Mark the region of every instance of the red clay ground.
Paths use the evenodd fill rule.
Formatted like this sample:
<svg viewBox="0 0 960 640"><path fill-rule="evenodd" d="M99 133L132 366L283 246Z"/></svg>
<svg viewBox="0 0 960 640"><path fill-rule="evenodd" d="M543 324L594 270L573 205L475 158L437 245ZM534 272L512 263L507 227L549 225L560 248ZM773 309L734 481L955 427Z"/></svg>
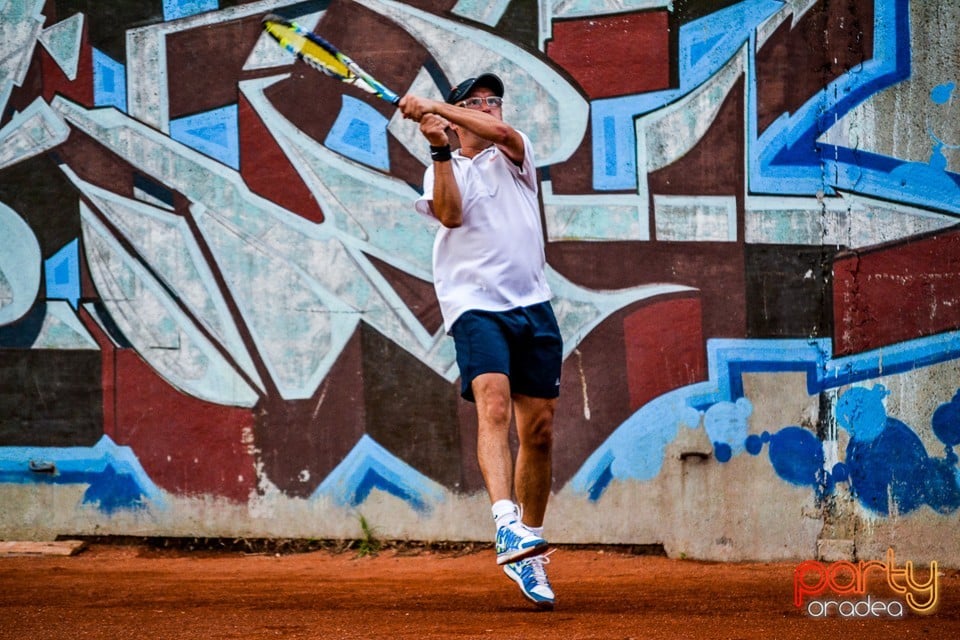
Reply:
<svg viewBox="0 0 960 640"><path fill-rule="evenodd" d="M930 617L909 613L901 620L812 619L792 604L794 563L714 564L604 551L559 548L549 569L559 602L555 612L537 612L494 564L492 551L407 553L394 550L359 559L355 552L320 551L287 555L168 551L150 547L95 544L74 557L0 557L0 638L22 640L124 639L149 640L211 639L442 638L560 638L635 639L956 638L960 629L960 570L942 570L940 608ZM874 598L893 595L872 586Z"/></svg>

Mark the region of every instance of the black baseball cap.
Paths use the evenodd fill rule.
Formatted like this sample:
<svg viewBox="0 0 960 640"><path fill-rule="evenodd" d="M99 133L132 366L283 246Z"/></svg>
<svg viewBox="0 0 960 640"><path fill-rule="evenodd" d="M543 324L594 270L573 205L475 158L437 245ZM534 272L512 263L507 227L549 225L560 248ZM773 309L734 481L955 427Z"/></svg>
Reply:
<svg viewBox="0 0 960 640"><path fill-rule="evenodd" d="M455 104L463 100L475 87L486 87L490 89L499 97L503 97L504 93L504 86L499 77L491 73L486 73L475 77L469 78L461 82L452 89L449 94L446 101L450 104Z"/></svg>

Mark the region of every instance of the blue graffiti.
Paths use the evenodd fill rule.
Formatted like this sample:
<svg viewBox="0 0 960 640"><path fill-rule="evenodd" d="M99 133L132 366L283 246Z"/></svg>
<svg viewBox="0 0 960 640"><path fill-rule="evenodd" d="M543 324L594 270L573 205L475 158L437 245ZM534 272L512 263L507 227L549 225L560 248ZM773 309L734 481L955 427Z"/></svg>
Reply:
<svg viewBox="0 0 960 640"><path fill-rule="evenodd" d="M960 213L960 175L947 171L942 149L958 148L941 141L931 132L934 143L929 163L910 162L873 152L830 143L823 137L849 113L878 93L910 77L910 13L908 0L879 0L874 3L873 57L834 80L792 113L783 113L763 131L759 132L757 64L747 64L749 148L749 184L752 193L811 195L846 191ZM752 52L759 48L755 29L783 7L782 3L768 0L746 0L681 27L679 37L679 88L591 101L593 186L600 191L638 188L635 119L677 101L710 79L748 41ZM942 83L931 92L931 99L939 105L949 102L954 87L953 83Z"/></svg>
<svg viewBox="0 0 960 640"><path fill-rule="evenodd" d="M784 6L779 0L748 0L708 15L681 27L679 35L679 87L636 95L597 100L591 102L592 140L592 151L594 158L593 187L599 191L610 190L636 189L638 185L635 122L636 117L657 110L689 94L713 77L750 38L750 32Z"/></svg>
<svg viewBox="0 0 960 640"><path fill-rule="evenodd" d="M772 435L767 434L766 440L769 444L769 459L775 471L781 478L795 485L818 487L823 477L824 457L822 445L815 435L808 430L798 426L789 426Z"/></svg>
<svg viewBox="0 0 960 640"><path fill-rule="evenodd" d="M351 506L356 507L366 501L372 491L376 489L390 494L408 503L418 512L426 512L430 509L418 493L408 490L392 479L384 476L376 469L368 468L358 483L355 491L350 501Z"/></svg>
<svg viewBox="0 0 960 640"><path fill-rule="evenodd" d="M712 406L704 413L704 428L714 447L715 457L721 462L729 461L732 457L743 450L748 428L747 420L753 409L752 404L745 398L739 398L735 403L720 402Z"/></svg>
<svg viewBox="0 0 960 640"><path fill-rule="evenodd" d="M944 459L931 459L920 439L907 425L886 415L882 401L889 392L881 385L875 385L872 389L854 388L845 393L838 402L837 420L850 434L851 438L847 448L845 466L853 493L863 505L886 516L894 505L899 513L907 513L925 504L938 511L949 512L960 506L960 487L957 482L955 457L948 443L948 456ZM934 433L939 436L943 429L934 428Z"/></svg>
<svg viewBox="0 0 960 640"><path fill-rule="evenodd" d="M169 137L236 170L240 168L239 121L239 112L237 104L231 104L216 109L171 120Z"/></svg>
<svg viewBox="0 0 960 640"><path fill-rule="evenodd" d="M408 504L418 513L428 513L434 505L442 502L444 493L443 488L392 454L368 435L363 435L350 453L324 480L312 494L311 499L325 497L342 506L358 506L367 500L372 491L378 490L396 497Z"/></svg>
<svg viewBox="0 0 960 640"><path fill-rule="evenodd" d="M891 501L897 505L897 510L902 513L913 511L926 501L924 480L927 456L925 449L917 436L903 423L893 419L887 419L882 430L873 440L863 440L853 437L847 447L846 462L851 488L860 502L873 511L886 515L890 512Z"/></svg>
<svg viewBox="0 0 960 640"><path fill-rule="evenodd" d="M888 375L901 373L960 358L960 332L954 331L895 344L841 358L833 358L830 339L785 339L763 340L739 339L712 339L707 342L708 380L675 390L650 402L627 419L587 459L570 481L569 488L596 503L612 483L626 480L645 481L655 478L662 468L667 446L679 436L681 424L693 428L709 425L708 437L714 445L714 458L723 463L742 451L758 456L769 443L774 454L771 462L781 478L797 485L815 487L821 494L830 492L837 482L849 482L855 472L842 463L818 475L817 469L823 467L821 446L814 434L800 435L800 427L789 427L776 434L746 434L745 415L733 420L738 401L743 412L751 405L744 398L743 375L749 373L804 372L809 395ZM952 447L960 443L960 396L939 409L933 419L934 431L949 449L945 460L927 460L914 479L926 485L924 502L936 510L954 510L958 470ZM851 395L844 394L838 402L838 412L863 441L877 437L888 424L882 402L871 402L871 396L858 391Z"/></svg>
<svg viewBox="0 0 960 640"><path fill-rule="evenodd" d="M872 442L882 433L886 425L886 411L883 404L883 399L890 393L881 385L875 385L873 389L859 388L853 388L842 395L837 402L835 412L837 423L850 433L852 440L862 442Z"/></svg>
<svg viewBox="0 0 960 640"><path fill-rule="evenodd" d="M74 239L49 258L44 261L44 269L47 300L62 299L68 301L73 308L77 310L81 291L80 276L79 239Z"/></svg>
<svg viewBox="0 0 960 640"><path fill-rule="evenodd" d="M163 0L163 12L164 20L169 21L175 20L191 16L208 11L214 11L219 8L219 4L218 0Z"/></svg>
<svg viewBox="0 0 960 640"><path fill-rule="evenodd" d="M833 194L839 191L848 191L960 213L960 176L946 171L946 163L940 161L940 148L935 144L930 163L905 162L897 158L820 141L821 137L857 106L876 93L910 77L910 13L908 0L878 0L875 4L873 57L831 83L794 113L784 114L761 134L757 133L756 102L751 103L750 175L751 190L757 193ZM948 90L944 87L931 97L940 101ZM749 82L752 87L756 86L755 70L751 65Z"/></svg>
<svg viewBox="0 0 960 640"><path fill-rule="evenodd" d="M354 160L388 172L390 167L387 128L389 121L374 108L361 100L343 94L341 110L328 135L324 142L325 146Z"/></svg>
<svg viewBox="0 0 960 640"><path fill-rule="evenodd" d="M944 404L937 408L933 415L932 422L932 427L935 434L948 448L949 452L952 453L952 448L960 443L960 391L958 391L950 402Z"/></svg>
<svg viewBox="0 0 960 640"><path fill-rule="evenodd" d="M126 81L126 69L124 65L114 60L106 54L94 48L93 53L93 74L94 104L98 107L114 107L121 111L126 112L127 108Z"/></svg>
<svg viewBox="0 0 960 640"><path fill-rule="evenodd" d="M931 171L939 180L943 180L948 174L946 170L947 166L947 160L943 150L954 150L960 148L959 144L950 144L940 139L934 131L932 126L928 125L927 130L929 136L933 142L929 164ZM930 93L930 98L933 103L939 105L948 104L952 99L955 83L949 82L934 87ZM959 186L954 184L955 189Z"/></svg>
<svg viewBox="0 0 960 640"><path fill-rule="evenodd" d="M137 510L163 506L164 502L161 491L148 477L129 447L118 447L108 436L104 436L93 448L81 447L62 448L46 447L0 447L0 483L74 485L87 485L82 501L109 515L121 510Z"/></svg>
<svg viewBox="0 0 960 640"><path fill-rule="evenodd" d="M803 428L790 426L769 437L769 457L776 474L792 484L813 486L820 496L829 494L838 482L848 482L852 494L863 506L876 513L886 516L892 513L906 514L926 505L941 513L951 513L960 507L960 484L958 480L957 457L952 448L960 438L957 418L960 407L960 392L951 402L941 406L933 416L934 432L946 445L947 456L941 459L931 458L917 434L901 421L887 416L882 402L888 392L881 384L871 388L852 388L837 401L836 413L837 423L850 434L844 462L837 463L830 471L825 469L822 444L814 434Z"/></svg>
<svg viewBox="0 0 960 640"><path fill-rule="evenodd" d="M950 82L939 85L931 90L931 100L937 104L944 104L949 103L956 83Z"/></svg>
<svg viewBox="0 0 960 640"><path fill-rule="evenodd" d="M689 388L682 388L667 393L653 400L642 407L609 436L607 440L590 455L580 469L568 482L574 492L587 495L591 501L598 501L614 480L632 479L640 481L652 479L660 473L667 447L678 435L682 426L689 427L700 426L701 412L689 405Z"/></svg>

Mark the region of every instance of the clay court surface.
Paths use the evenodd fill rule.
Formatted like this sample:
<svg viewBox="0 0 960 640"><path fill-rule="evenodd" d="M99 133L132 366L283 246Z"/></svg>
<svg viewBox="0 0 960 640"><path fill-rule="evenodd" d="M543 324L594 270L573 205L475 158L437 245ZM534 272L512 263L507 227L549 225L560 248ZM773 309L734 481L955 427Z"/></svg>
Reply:
<svg viewBox="0 0 960 640"><path fill-rule="evenodd" d="M554 612L535 611L494 564L492 550L389 550L359 558L355 550L296 553L170 550L148 545L93 544L71 557L21 556L0 558L0 639L121 639L388 638L552 638L644 639L917 638L956 638L960 629L960 571L942 569L940 607L933 616L909 614L898 620L813 619L792 605L793 563L724 564L677 560L605 549L558 548L548 569L559 600ZM889 596L877 588L874 597Z"/></svg>

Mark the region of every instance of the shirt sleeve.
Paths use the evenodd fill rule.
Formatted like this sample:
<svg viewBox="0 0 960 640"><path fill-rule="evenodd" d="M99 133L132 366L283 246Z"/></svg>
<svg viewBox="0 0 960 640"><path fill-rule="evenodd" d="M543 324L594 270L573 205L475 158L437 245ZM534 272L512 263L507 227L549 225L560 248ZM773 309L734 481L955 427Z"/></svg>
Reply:
<svg viewBox="0 0 960 640"><path fill-rule="evenodd" d="M532 190L536 192L539 188L537 175L533 148L530 140L525 133L519 131L524 143L524 160L521 166L518 167L510 163L516 170L517 176Z"/></svg>
<svg viewBox="0 0 960 640"><path fill-rule="evenodd" d="M436 221L437 219L433 211L434 172L432 164L426 168L423 180L423 190L422 194L415 202L415 208L417 212L424 216Z"/></svg>

